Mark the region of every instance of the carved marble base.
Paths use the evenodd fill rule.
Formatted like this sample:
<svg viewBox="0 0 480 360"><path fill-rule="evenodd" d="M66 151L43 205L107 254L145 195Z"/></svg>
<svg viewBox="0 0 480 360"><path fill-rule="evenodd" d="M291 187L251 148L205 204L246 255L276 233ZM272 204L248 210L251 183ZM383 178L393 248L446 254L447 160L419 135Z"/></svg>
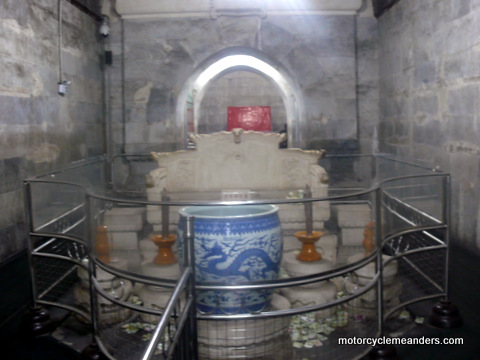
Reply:
<svg viewBox="0 0 480 360"><path fill-rule="evenodd" d="M278 337L288 333L291 317L289 316L284 317L261 319L221 320L198 320L198 335L199 351L202 358L215 359L262 358L268 355L272 356L279 347L270 341ZM290 302L284 297L276 293L273 294L269 310L286 310L290 308Z"/></svg>
<svg viewBox="0 0 480 360"><path fill-rule="evenodd" d="M102 288L113 296L122 300L126 300L131 296L133 286L131 282L127 280L117 278L114 274L97 267L96 272L96 278ZM97 300L99 303L99 321L106 324L111 324L120 322L128 318L132 313L130 309L120 307L101 296L97 296ZM77 266L77 274L80 280L80 284L76 285L73 290L73 295L75 303L90 313L89 273L84 267ZM117 257L110 257L109 265L122 270L127 270L128 266L127 260ZM83 259L82 263L88 268L89 259Z"/></svg>
<svg viewBox="0 0 480 360"><path fill-rule="evenodd" d="M323 281L301 286L282 288L280 293L287 298L291 303L293 307L299 307L311 305L327 303L335 299L338 291L337 287L332 281ZM284 254L283 261L283 267L290 277L298 277L322 273L330 270L334 267L333 262L325 259L310 262L306 262L298 260L296 254L299 251L291 251ZM332 316L335 312L337 308L333 307L315 313L318 318L324 318Z"/></svg>
<svg viewBox="0 0 480 360"><path fill-rule="evenodd" d="M395 279L398 269L398 262L392 261L383 268L383 292L384 308L386 312L400 304L400 296L402 292L402 286L401 282ZM373 289L347 303L346 306L349 311L349 315L354 318L368 318L375 319L378 315L378 308L376 288ZM348 291L352 292L361 287L369 283L375 277L376 271L376 266L375 261L373 261L358 269L345 280L345 287ZM349 257L347 263L354 263L364 258L366 252L361 252ZM381 255L384 262L390 258L388 255ZM400 315L400 310L390 315L394 317Z"/></svg>
<svg viewBox="0 0 480 360"><path fill-rule="evenodd" d="M101 296L97 296L97 300L99 304L98 319L100 323L107 324L113 324L121 322L127 319L132 315L132 311L129 309L121 307L113 303ZM117 279L111 283L115 287L110 287L111 285L106 283L104 290L114 297L124 301L128 300L132 293L132 283L127 280L120 281ZM88 312L90 311L90 294L89 289L81 285L77 285L73 291L74 300L76 304L83 308Z"/></svg>
<svg viewBox="0 0 480 360"><path fill-rule="evenodd" d="M365 285L375 276L376 272L376 268L375 261L372 261L356 271L358 278L358 283L361 285ZM398 263L395 261L393 261L383 268L383 284L387 285L391 284L394 280L394 278L398 271ZM360 260L364 257L364 252L349 256L346 262L350 264ZM386 255L381 255L384 262L390 258L390 256Z"/></svg>
<svg viewBox="0 0 480 360"><path fill-rule="evenodd" d="M389 301L391 299L395 298L399 298L402 292L403 286L400 281L394 281L390 284L383 286L383 296L385 301ZM376 291L368 291L361 296L357 299L367 303L375 304L377 300ZM356 285L350 276L344 283L346 289L351 289L351 290L355 289Z"/></svg>
<svg viewBox="0 0 480 360"><path fill-rule="evenodd" d="M77 274L80 279L81 285L88 289L89 285L89 280L88 267L88 259L83 259L82 264L86 267L77 266ZM109 284L115 277L115 275L102 269L97 267L96 272L96 278L99 283L105 284L106 288L110 287ZM127 260L119 257L110 257L109 265L115 268L123 270L128 270L128 264Z"/></svg>
<svg viewBox="0 0 480 360"><path fill-rule="evenodd" d="M296 277L317 274L330 270L334 267L333 263L331 261L324 259L318 261L310 262L304 262L297 260L296 255L296 251L292 251L284 253L282 262L286 272L292 277ZM311 284L304 285L301 287L317 287L321 286L321 283L315 283Z"/></svg>
<svg viewBox="0 0 480 360"><path fill-rule="evenodd" d="M142 302L144 307L159 310L164 309L174 289L170 287L163 287L157 286L145 285L139 289L137 293ZM141 265L142 273L145 275L153 278L160 279L177 280L181 274L181 270L179 264L175 263L167 265L158 265L153 262L146 262ZM157 323L161 316L143 313L140 316L144 322Z"/></svg>
<svg viewBox="0 0 480 360"><path fill-rule="evenodd" d="M164 310L169 300L173 290L172 288L168 288L146 285L137 291L138 296L141 300L144 307L147 308L157 310ZM160 315L156 315L145 313L140 313L140 317L143 321L154 324L158 323L160 319Z"/></svg>
<svg viewBox="0 0 480 360"><path fill-rule="evenodd" d="M324 281L314 288L308 288L299 286L295 287L282 288L280 293L284 296L291 302L293 308L301 307L305 306L329 303L335 299L337 295L337 288L334 283L328 281ZM315 313L318 319L332 316L336 311L336 307L332 307Z"/></svg>
<svg viewBox="0 0 480 360"><path fill-rule="evenodd" d="M346 308L350 317L356 319L360 317L360 319L374 319L378 318L378 304L376 300L372 302L370 301L366 301L361 297L353 299L352 301L346 303ZM400 304L400 299L398 296L390 299L384 299L384 308L386 312L393 308ZM391 315L393 317L398 316L402 310L398 310L398 311ZM373 292L371 293L375 295L377 293Z"/></svg>

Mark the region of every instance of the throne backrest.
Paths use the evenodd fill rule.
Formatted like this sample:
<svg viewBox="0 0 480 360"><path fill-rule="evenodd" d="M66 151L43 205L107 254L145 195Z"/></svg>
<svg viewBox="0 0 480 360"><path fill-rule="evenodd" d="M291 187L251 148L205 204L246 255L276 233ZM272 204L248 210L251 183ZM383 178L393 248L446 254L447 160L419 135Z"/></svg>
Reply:
<svg viewBox="0 0 480 360"><path fill-rule="evenodd" d="M158 163L159 168L150 173L150 192L161 191L164 187L169 192L219 191L237 189L267 190L302 189L308 184L315 195L315 188L322 184L324 188L328 179L325 170L318 165L318 161L324 154L323 150L280 149L278 144L285 139L285 134L256 132L239 129L235 129L231 132L221 132L210 134L199 134L191 135L190 139L196 145L194 150L185 150L168 153L151 153Z"/></svg>

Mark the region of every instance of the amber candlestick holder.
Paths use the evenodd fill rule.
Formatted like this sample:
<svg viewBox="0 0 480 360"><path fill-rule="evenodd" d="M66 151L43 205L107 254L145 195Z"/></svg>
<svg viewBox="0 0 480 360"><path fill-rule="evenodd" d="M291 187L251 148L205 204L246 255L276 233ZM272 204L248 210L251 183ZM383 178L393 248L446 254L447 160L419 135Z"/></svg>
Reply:
<svg viewBox="0 0 480 360"><path fill-rule="evenodd" d="M365 250L365 254L363 255L367 256L371 254L375 248L374 231L374 222L371 222L365 225L363 234L364 236L362 243L362 247L363 246Z"/></svg>
<svg viewBox="0 0 480 360"><path fill-rule="evenodd" d="M162 225L162 230L161 234L155 233L151 235L151 239L158 248L158 252L156 257L154 258L153 263L157 265L168 265L177 262L177 256L172 252L172 247L175 242L177 238L176 235L169 233L169 205L161 205ZM161 193L161 198L162 202L167 202L171 200L167 193L167 190L164 188Z"/></svg>
<svg viewBox="0 0 480 360"><path fill-rule="evenodd" d="M111 260L110 255L110 245L108 237L108 231L107 226L101 225L97 227L95 243L95 251L99 260L105 263L110 263Z"/></svg>
<svg viewBox="0 0 480 360"><path fill-rule="evenodd" d="M177 256L172 252L172 247L176 240L177 236L173 234L169 234L165 236L158 234L152 234L151 239L158 248L158 252L156 256L153 261L155 265L167 265L172 264L177 262Z"/></svg>
<svg viewBox="0 0 480 360"><path fill-rule="evenodd" d="M324 233L317 231L312 231L313 225L313 214L312 203L308 201L304 203L305 219L306 231L299 231L294 234L301 243L302 241L302 247L300 253L296 254L296 259L300 261L307 262L311 262L318 261L322 259L322 255L317 251L315 247L315 243L318 239L324 235ZM307 184L304 190L303 199L312 199L312 193L310 188L308 184Z"/></svg>
<svg viewBox="0 0 480 360"><path fill-rule="evenodd" d="M307 233L307 231L299 231L294 234L301 243L302 241L302 247L300 252L296 255L296 259L300 261L307 262L311 262L318 261L322 259L322 255L317 251L315 247L315 243L325 234L319 231L312 231L311 233Z"/></svg>

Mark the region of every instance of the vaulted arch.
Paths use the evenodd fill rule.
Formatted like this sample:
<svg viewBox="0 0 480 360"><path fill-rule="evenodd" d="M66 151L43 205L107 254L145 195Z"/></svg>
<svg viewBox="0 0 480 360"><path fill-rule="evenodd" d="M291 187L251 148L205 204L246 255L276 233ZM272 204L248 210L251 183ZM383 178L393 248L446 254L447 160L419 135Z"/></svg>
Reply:
<svg viewBox="0 0 480 360"><path fill-rule="evenodd" d="M177 106L177 126L184 131L178 141L186 146L188 133L197 131L202 101L209 84L214 80L227 74L237 71L247 71L255 73L270 81L279 90L285 109L289 146L298 147L302 145L299 129L302 118L302 106L296 84L288 75L287 71L270 59L261 51L250 48L230 48L213 55L196 68L184 85L179 95Z"/></svg>

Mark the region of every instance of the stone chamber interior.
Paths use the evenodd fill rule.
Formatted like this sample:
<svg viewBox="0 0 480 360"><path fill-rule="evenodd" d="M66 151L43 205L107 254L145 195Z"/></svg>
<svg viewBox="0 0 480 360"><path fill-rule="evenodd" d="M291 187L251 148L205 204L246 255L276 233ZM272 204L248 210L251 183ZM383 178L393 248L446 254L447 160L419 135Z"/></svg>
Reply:
<svg viewBox="0 0 480 360"><path fill-rule="evenodd" d="M420 324L409 329L405 337L462 337L464 345L397 346L398 357L410 360L434 356L439 359L476 359L480 317L478 310L479 204L478 186L480 156L478 107L480 59L478 51L480 5L477 0L457 1L393 1L347 0L342 7L327 0L311 5L281 1L276 5L249 0L237 6L219 1L198 1L160 7L145 0L132 7L128 1L38 0L17 1L5 0L0 5L0 62L4 71L0 84L0 200L0 286L1 290L0 331L5 352L18 359L79 358L79 351L49 336L33 339L25 335L22 320L32 304L28 263L24 179L52 172L83 160L104 156L111 165L117 155L182 150L191 145L186 138L189 133L205 134L227 130L227 107L269 106L273 132L287 131L287 146L311 150L325 149L330 155L387 154L451 174L450 225L450 298L459 306L465 325L447 331ZM358 164L353 173L337 174L328 163L324 166L333 181L360 183L371 176ZM241 61L211 70L211 66L232 55L252 56L258 63ZM144 179L129 177L124 163L116 168L122 184L133 187ZM417 313L426 316L426 310L420 306Z"/></svg>

